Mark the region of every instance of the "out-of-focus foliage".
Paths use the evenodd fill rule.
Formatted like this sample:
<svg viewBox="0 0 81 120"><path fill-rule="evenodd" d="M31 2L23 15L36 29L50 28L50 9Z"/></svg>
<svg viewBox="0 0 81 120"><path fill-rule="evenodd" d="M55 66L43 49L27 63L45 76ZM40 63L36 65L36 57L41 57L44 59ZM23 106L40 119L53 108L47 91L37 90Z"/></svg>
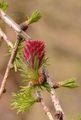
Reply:
<svg viewBox="0 0 81 120"><path fill-rule="evenodd" d="M0 2L0 8L5 11L5 9L6 11L8 7L8 3L3 0L4 1Z"/></svg>

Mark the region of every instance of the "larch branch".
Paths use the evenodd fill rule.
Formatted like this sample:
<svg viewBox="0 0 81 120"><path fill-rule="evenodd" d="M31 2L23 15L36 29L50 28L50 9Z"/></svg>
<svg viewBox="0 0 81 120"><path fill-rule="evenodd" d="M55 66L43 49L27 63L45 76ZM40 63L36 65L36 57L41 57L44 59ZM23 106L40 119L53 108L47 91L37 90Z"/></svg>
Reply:
<svg viewBox="0 0 81 120"><path fill-rule="evenodd" d="M55 94L55 89L52 87L54 87L52 82L51 81L51 80L48 74L47 73L46 69L45 68L45 73L48 83L50 84L52 88L51 89L51 93L50 91L52 101L54 105L54 107L56 111L56 115L59 115L57 116L58 118L56 119L61 120L65 120L64 117L64 113L57 97L56 92ZM24 32L21 28L23 27L21 26L20 26L5 13L0 9L0 18L6 23L13 29L17 32L18 35L26 40L32 38ZM5 86L7 77L8 77L9 71L11 67L12 62L15 57L16 52L18 47L19 41L19 39L17 39L17 41L15 43L11 56L9 61L8 64L4 77L1 85L0 92L0 96L1 96ZM41 98L41 103L45 111L47 109L48 112L46 112L49 118L52 118L49 120L53 120L53 119L51 115L49 112L49 111L45 106L45 104ZM49 117L50 115L51 117Z"/></svg>

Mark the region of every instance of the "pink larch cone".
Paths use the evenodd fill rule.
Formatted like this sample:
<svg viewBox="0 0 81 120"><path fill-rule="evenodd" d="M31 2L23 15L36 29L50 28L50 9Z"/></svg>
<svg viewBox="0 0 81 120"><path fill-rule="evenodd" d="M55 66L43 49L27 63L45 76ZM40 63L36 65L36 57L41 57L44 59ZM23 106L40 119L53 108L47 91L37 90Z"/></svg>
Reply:
<svg viewBox="0 0 81 120"><path fill-rule="evenodd" d="M33 40L28 40L30 41L26 41L26 44L24 52L24 57L26 61L30 64L33 69L37 69L35 68L39 69L43 63L44 58L45 54L45 46L43 41Z"/></svg>

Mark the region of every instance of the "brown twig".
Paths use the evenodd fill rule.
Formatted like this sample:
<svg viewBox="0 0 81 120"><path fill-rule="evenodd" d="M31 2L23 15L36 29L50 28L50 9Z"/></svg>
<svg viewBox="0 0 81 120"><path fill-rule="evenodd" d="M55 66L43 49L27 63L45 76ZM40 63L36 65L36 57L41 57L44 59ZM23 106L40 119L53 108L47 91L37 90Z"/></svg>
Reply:
<svg viewBox="0 0 81 120"><path fill-rule="evenodd" d="M54 86L49 75L47 70L46 70L44 67L43 72L45 75L47 79L47 81L50 85L51 86L51 90L50 93L53 104L56 111L55 117L56 116L58 120L64 120L65 118L64 117L64 113L61 106L59 102L59 100L57 96L54 88L53 89Z"/></svg>
<svg viewBox="0 0 81 120"><path fill-rule="evenodd" d="M13 47L13 45L10 41L6 35L2 30L0 27L0 38L3 38L9 47L10 46L12 49Z"/></svg>
<svg viewBox="0 0 81 120"><path fill-rule="evenodd" d="M0 91L0 97L1 97L4 90L7 78L9 74L9 72L11 68L11 66L16 54L19 43L19 41L21 40L17 39L14 46L9 60L5 73L1 84Z"/></svg>

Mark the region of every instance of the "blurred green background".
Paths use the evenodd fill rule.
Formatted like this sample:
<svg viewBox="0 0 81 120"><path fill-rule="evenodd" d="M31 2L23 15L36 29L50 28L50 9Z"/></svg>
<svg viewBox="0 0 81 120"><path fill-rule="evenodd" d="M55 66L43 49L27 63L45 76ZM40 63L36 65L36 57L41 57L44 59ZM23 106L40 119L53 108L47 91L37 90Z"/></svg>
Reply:
<svg viewBox="0 0 81 120"><path fill-rule="evenodd" d="M29 16L34 10L39 9L42 13L42 19L38 22L33 24L29 27L27 32L33 39L44 40L46 47L47 51L47 55L49 59L49 64L48 69L53 80L54 81L61 81L69 78L76 77L78 80L79 84L81 84L81 0L5 0L7 1L9 5L9 9L7 10L7 14L10 16L19 24L25 20L27 16ZM12 95L11 97L12 92L16 91L20 88L17 87L20 85L20 80L17 73L15 73L11 69L10 75L9 75L6 87L7 91L3 96L0 102L0 120L46 120L48 119L46 115L44 113L40 104L35 104L27 113L18 115L17 116L16 111L11 110L10 103L12 99ZM63 109L68 120L78 120L81 115L81 87L74 89L71 90L66 88L63 88L56 90L58 96ZM1 40L0 41L0 57L1 55L0 62L0 81L1 81L4 74L7 63L9 59L7 46L5 42ZM0 20L0 25L1 27L5 32L11 41L15 41L16 40L16 36L14 32L10 27ZM44 93L44 98L53 115L55 114L53 106L51 102L50 96L48 93Z"/></svg>

